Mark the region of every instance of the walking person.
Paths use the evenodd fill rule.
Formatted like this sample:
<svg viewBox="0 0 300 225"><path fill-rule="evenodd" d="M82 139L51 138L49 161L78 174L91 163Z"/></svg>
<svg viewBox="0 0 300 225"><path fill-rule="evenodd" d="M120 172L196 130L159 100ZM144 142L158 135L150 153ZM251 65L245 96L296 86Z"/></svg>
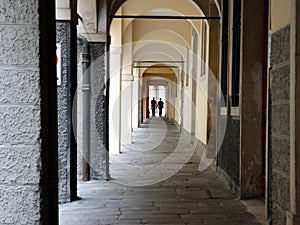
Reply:
<svg viewBox="0 0 300 225"><path fill-rule="evenodd" d="M161 99L161 97L158 103L159 113L160 118L162 115L162 110L164 107L164 103Z"/></svg>
<svg viewBox="0 0 300 225"><path fill-rule="evenodd" d="M153 98L151 101L151 107L152 113L152 117L155 117L156 101L154 97Z"/></svg>

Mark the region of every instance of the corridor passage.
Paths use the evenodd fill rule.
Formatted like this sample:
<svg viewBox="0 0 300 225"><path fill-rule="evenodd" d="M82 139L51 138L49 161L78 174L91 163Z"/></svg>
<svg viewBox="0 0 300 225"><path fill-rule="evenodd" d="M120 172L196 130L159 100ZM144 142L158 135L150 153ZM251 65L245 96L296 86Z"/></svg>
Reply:
<svg viewBox="0 0 300 225"><path fill-rule="evenodd" d="M201 172L198 170L199 164L204 148L193 146L187 138L183 138L175 125L160 118L154 118L133 131L133 144L122 147L122 154L115 156L111 156L111 181L101 181L79 182L79 194L81 200L60 206L60 225L91 225L120 224L124 225L147 224L196 225L200 224L215 225L259 225L260 223L248 212L246 208L216 176L214 166L210 166L207 170Z"/></svg>

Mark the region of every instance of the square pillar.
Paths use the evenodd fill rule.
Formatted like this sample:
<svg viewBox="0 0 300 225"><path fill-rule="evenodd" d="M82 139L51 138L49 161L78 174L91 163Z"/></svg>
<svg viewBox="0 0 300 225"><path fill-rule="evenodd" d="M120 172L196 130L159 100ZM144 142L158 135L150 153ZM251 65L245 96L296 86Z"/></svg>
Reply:
<svg viewBox="0 0 300 225"><path fill-rule="evenodd" d="M119 154L121 149L121 124L120 126L121 118L121 52L121 48L111 49L110 56L110 101L109 106L110 110L109 114L109 147L110 145L109 154Z"/></svg>
<svg viewBox="0 0 300 225"><path fill-rule="evenodd" d="M131 134L132 130L132 121L131 123L132 117L132 87L133 75L129 74L122 74L122 79L121 100L121 144L125 145L127 144L131 144L132 140Z"/></svg>
<svg viewBox="0 0 300 225"><path fill-rule="evenodd" d="M136 71L136 75L135 73L134 76L132 86L132 128L138 128L139 124L139 99L140 101L139 95L139 91L140 87L139 82L140 84L139 78L138 71ZM135 69L137 70L139 69Z"/></svg>
<svg viewBox="0 0 300 225"><path fill-rule="evenodd" d="M300 31L300 22L299 24L300 16L299 14L300 10L300 2L295 0L291 0L291 34L290 39L291 43L290 48L290 69L291 73L290 88L290 96L291 100L290 107L290 209L287 213L287 225L295 225L300 224L300 148L299 146L300 142L299 138L300 132L300 83L300 39L299 35Z"/></svg>
<svg viewBox="0 0 300 225"><path fill-rule="evenodd" d="M57 83L58 109L58 146L59 155L58 159L59 175L59 202L62 203L78 199L77 198L77 145L73 131L76 130L76 126L72 127L77 123L72 124L73 113L77 113L75 109L73 112L73 106L77 85L77 57L76 59L77 51L77 39L76 22L67 20L56 20L56 41L60 48L61 54L58 59L61 66L58 74L60 74L59 82Z"/></svg>
<svg viewBox="0 0 300 225"><path fill-rule="evenodd" d="M91 55L90 78L91 83L90 96L90 158L91 178L96 180L101 179L106 179L106 163L107 151L105 145L104 145L107 133L106 132L106 120L108 120L106 111L107 103L109 96L106 96L106 87L107 83L106 76L106 67L105 50L107 46L105 42L90 42L90 53Z"/></svg>
<svg viewBox="0 0 300 225"><path fill-rule="evenodd" d="M262 196L262 151L263 147L262 138L262 83L264 72L264 62L266 38L265 34L266 30L264 22L266 18L265 1L257 0L247 1L242 1L241 20L241 63L240 72L241 76L240 85L240 114L241 118L240 157L240 198L253 198ZM252 15L255 11L255 17Z"/></svg>

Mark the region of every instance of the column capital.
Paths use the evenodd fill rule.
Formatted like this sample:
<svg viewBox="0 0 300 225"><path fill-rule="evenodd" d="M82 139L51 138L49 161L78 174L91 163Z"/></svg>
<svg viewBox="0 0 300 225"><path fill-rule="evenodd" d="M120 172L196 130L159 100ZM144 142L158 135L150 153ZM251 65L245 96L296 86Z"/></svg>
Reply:
<svg viewBox="0 0 300 225"><path fill-rule="evenodd" d="M122 81L133 81L134 80L134 76L131 74L122 74Z"/></svg>
<svg viewBox="0 0 300 225"><path fill-rule="evenodd" d="M133 78L134 82L135 81L141 80L140 79L139 75L134 75Z"/></svg>
<svg viewBox="0 0 300 225"><path fill-rule="evenodd" d="M83 36L90 42L99 42L104 43L102 42L106 43L107 41L107 34L102 32L97 32L99 33L79 33Z"/></svg>
<svg viewBox="0 0 300 225"><path fill-rule="evenodd" d="M72 21L76 23L77 25L78 23L78 16L76 11L70 8L56 8L56 20L68 21Z"/></svg>

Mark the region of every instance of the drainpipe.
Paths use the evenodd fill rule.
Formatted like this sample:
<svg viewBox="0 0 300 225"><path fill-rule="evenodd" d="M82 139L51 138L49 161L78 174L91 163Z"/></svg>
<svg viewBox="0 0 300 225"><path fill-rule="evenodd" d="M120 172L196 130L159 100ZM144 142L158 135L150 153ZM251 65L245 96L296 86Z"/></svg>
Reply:
<svg viewBox="0 0 300 225"><path fill-rule="evenodd" d="M82 87L83 97L83 150L82 155L83 153L82 166L82 180L85 181L89 181L90 179L90 47L87 39L81 35L77 34L77 39L83 46L82 61L83 83Z"/></svg>
<svg viewBox="0 0 300 225"><path fill-rule="evenodd" d="M109 161L109 98L110 92L109 94L110 86L110 73L109 69L110 63L109 51L110 49L111 39L110 35L107 34L106 54L106 87L105 91L106 103L105 105L106 109L105 113L106 113L105 127L105 131L104 144L106 151L105 150L106 162L105 160L106 164L105 176L107 181L109 181L111 178L110 174Z"/></svg>

